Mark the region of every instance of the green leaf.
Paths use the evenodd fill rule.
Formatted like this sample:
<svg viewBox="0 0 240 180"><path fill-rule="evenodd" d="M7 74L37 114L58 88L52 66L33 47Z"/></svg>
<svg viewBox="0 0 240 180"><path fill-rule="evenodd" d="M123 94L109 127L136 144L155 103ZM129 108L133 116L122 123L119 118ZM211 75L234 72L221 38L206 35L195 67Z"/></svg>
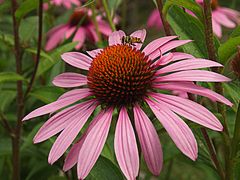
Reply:
<svg viewBox="0 0 240 180"><path fill-rule="evenodd" d="M233 32L231 33L230 37L234 38L235 37L240 36L240 26L236 27L238 28L235 28Z"/></svg>
<svg viewBox="0 0 240 180"><path fill-rule="evenodd" d="M46 53L43 51L40 52L40 57L48 60L53 62L54 61L51 56ZM28 48L24 50L27 50L25 51L32 53L36 55L37 53L37 49Z"/></svg>
<svg viewBox="0 0 240 180"><path fill-rule="evenodd" d="M3 112L6 110L15 98L16 96L16 91L5 90L1 90L0 97L1 101L0 102L0 111Z"/></svg>
<svg viewBox="0 0 240 180"><path fill-rule="evenodd" d="M64 90L60 88L52 86L50 87L44 87L38 88L33 90L29 95L34 97L38 99L47 104L52 102L55 101L58 97L64 93Z"/></svg>
<svg viewBox="0 0 240 180"><path fill-rule="evenodd" d="M237 46L239 46L240 44L240 36L236 36L238 37L234 37L229 39L223 44L219 47L218 51L218 55L221 63L225 64L227 62L229 58L235 54L237 50Z"/></svg>
<svg viewBox="0 0 240 180"><path fill-rule="evenodd" d="M19 81L19 80L26 81L26 79L24 77L13 72L4 72L0 73L0 83L6 82Z"/></svg>
<svg viewBox="0 0 240 180"><path fill-rule="evenodd" d="M14 44L14 39L13 35L4 33L0 31L0 41L1 41L11 46L15 45Z"/></svg>
<svg viewBox="0 0 240 180"><path fill-rule="evenodd" d="M51 60L49 58L43 59L41 59L36 76L38 77L47 71L53 66L60 60L61 60L61 54L62 54L71 50L76 46L77 42L72 42L67 44L66 44L57 48L50 54Z"/></svg>
<svg viewBox="0 0 240 180"><path fill-rule="evenodd" d="M32 11L32 10L37 9L38 5L38 1L36 0L28 0L24 1L24 2L20 4L19 8L16 10L15 15L19 21L22 18L27 14Z"/></svg>
<svg viewBox="0 0 240 180"><path fill-rule="evenodd" d="M240 98L239 83L240 82L231 82L229 83L224 83L222 84L225 90L225 91L227 94L228 95L231 97L234 102L234 104L236 104L237 105Z"/></svg>
<svg viewBox="0 0 240 180"><path fill-rule="evenodd" d="M20 37L23 42L28 42L31 38L36 37L37 34L36 33L38 29L37 22L38 22L38 18L37 16L33 16L22 20L20 25L19 30Z"/></svg>
<svg viewBox="0 0 240 180"><path fill-rule="evenodd" d="M203 57L201 58L207 57L207 51L205 43L205 39L204 34L203 25L199 20L185 12L181 9L177 7L172 7L169 11L167 18L168 21L174 31L179 37L179 39L189 39L194 41L183 46L183 50L187 53L194 55L196 57Z"/></svg>
<svg viewBox="0 0 240 180"><path fill-rule="evenodd" d="M193 1L189 0L167 0L164 5L163 9L163 13L165 16L170 8L171 7L175 5L178 6L185 8L191 11L203 22L203 14L202 7L197 3Z"/></svg>
<svg viewBox="0 0 240 180"><path fill-rule="evenodd" d="M90 173L86 180L102 180L100 179L109 180L122 180L124 179L119 169L109 160L108 159L101 156L100 156Z"/></svg>

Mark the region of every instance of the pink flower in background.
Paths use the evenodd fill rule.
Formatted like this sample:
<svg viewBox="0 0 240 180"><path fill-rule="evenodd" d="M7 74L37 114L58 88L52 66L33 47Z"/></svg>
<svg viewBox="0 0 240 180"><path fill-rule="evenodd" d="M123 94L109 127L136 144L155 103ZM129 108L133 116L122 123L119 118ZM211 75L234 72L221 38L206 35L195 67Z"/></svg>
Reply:
<svg viewBox="0 0 240 180"><path fill-rule="evenodd" d="M97 35L93 21L91 19L91 11L85 8L81 8L75 10L66 24L62 24L55 27L50 30L47 34L47 40L46 45L45 47L46 51L50 51L56 47L66 39L73 37L72 41L74 42L78 42L78 43L75 48L80 49L83 45L86 40L89 40L95 43L99 40ZM98 15L97 20L99 30L103 35L107 36L112 32L110 26L99 16Z"/></svg>
<svg viewBox="0 0 240 180"><path fill-rule="evenodd" d="M212 0L212 20L213 30L216 35L220 38L222 37L222 26L229 28L235 28L237 23L238 25L240 21L240 12L237 11L229 8L222 7L218 4L218 0ZM196 0L196 2L202 5L203 4L203 0Z"/></svg>
<svg viewBox="0 0 240 180"><path fill-rule="evenodd" d="M161 144L152 122L144 111L144 104L148 105L159 121L166 130L178 148L187 156L193 160L196 160L198 152L197 142L191 130L181 118L182 117L216 131L222 131L223 127L215 116L203 106L193 101L171 94L172 91L182 91L207 97L214 101L218 101L230 106L233 104L222 96L208 89L192 83L197 81L206 82L223 82L231 80L219 74L205 70L196 70L200 68L218 67L223 65L216 62L204 59L195 58L189 54L169 51L190 42L190 40L176 40L177 36L168 36L157 39L149 43L145 48L141 49L142 43L130 44L126 43L122 44L122 38L127 35L121 30L112 33L109 37L109 46L103 49L98 49L91 51L87 51L87 55L77 52L70 52L62 54L62 59L67 63L77 68L88 71L87 75L70 72L63 73L54 78L53 83L57 87L71 88L80 87L63 94L56 101L35 110L27 115L23 120L26 120L46 114L56 112L40 129L34 138L34 143L42 142L55 135L60 133L50 151L48 160L51 165L60 158L73 142L89 118L97 107L102 110L93 119L78 141L74 144L67 155L63 169L67 171L77 163L78 179L84 179L88 174L96 162L102 150L108 135L114 111L119 113L116 125L114 144L116 158L121 169L126 178L131 180L137 177L139 169L139 154L136 139L137 134L143 156L150 171L155 175L159 175L162 167L163 159ZM138 30L129 36L140 38L143 43L146 35L146 30ZM163 94L158 90L167 90L170 94ZM133 119L130 121L129 112L133 113Z"/></svg>
<svg viewBox="0 0 240 180"><path fill-rule="evenodd" d="M57 6L63 6L68 9L72 8L73 5L78 6L82 5L81 4L80 0L50 0L50 4ZM44 9L47 10L48 8L48 3L44 3Z"/></svg>
<svg viewBox="0 0 240 180"><path fill-rule="evenodd" d="M157 9L156 9L154 10L153 10L149 17L147 22L147 26L150 28L151 27L155 27L159 29L162 27L162 23L159 13Z"/></svg>

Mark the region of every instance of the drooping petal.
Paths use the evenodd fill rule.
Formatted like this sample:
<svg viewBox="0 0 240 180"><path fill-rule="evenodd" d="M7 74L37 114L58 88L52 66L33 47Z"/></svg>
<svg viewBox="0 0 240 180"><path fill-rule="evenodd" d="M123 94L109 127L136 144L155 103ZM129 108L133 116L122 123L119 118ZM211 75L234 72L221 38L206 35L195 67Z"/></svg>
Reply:
<svg viewBox="0 0 240 180"><path fill-rule="evenodd" d="M46 122L43 125L39 130L35 136L34 139L34 143L38 143L43 141L55 135L61 131L65 128L66 128L70 121L71 123L72 119L75 119L75 116L78 115L78 111L83 107L83 103L80 104L78 104L65 109L62 111L53 116Z"/></svg>
<svg viewBox="0 0 240 180"><path fill-rule="evenodd" d="M222 36L222 29L219 23L214 20L214 18L212 18L212 22L213 32L215 33L217 37L221 38Z"/></svg>
<svg viewBox="0 0 240 180"><path fill-rule="evenodd" d="M195 57L191 55L186 53L178 52L172 52L173 56L173 60L171 61L176 61L184 59L188 59L193 58Z"/></svg>
<svg viewBox="0 0 240 180"><path fill-rule="evenodd" d="M75 31L77 27L75 26L71 27L65 32L65 35L66 39L70 38Z"/></svg>
<svg viewBox="0 0 240 180"><path fill-rule="evenodd" d="M100 117L101 116L98 116L92 120L89 125L87 129L80 138L78 142L75 144L73 146L70 150L70 151L67 156L65 160L63 169L64 171L68 171L70 169L78 162L78 158L80 150L82 147L83 143L85 140L88 134L98 121Z"/></svg>
<svg viewBox="0 0 240 180"><path fill-rule="evenodd" d="M234 28L236 25L233 21L228 18L225 14L220 11L217 10L213 12L213 16L215 21L224 26L230 28Z"/></svg>
<svg viewBox="0 0 240 180"><path fill-rule="evenodd" d="M62 25L60 26L53 30L52 31L51 29L49 34L51 35L47 35L48 38L46 43L45 50L48 51L52 50L53 49L64 40L64 35L65 31L69 28L67 25Z"/></svg>
<svg viewBox="0 0 240 180"><path fill-rule="evenodd" d="M76 73L66 72L67 73L63 73L55 77L52 83L56 86L61 87L69 88L74 87L83 86L81 85L86 85L87 83L87 77L81 74Z"/></svg>
<svg viewBox="0 0 240 180"><path fill-rule="evenodd" d="M122 43L121 40L123 36L126 36L124 32L121 30L117 31L116 31L109 35L109 40L108 38L109 46L120 44Z"/></svg>
<svg viewBox="0 0 240 180"><path fill-rule="evenodd" d="M91 64L92 60L91 58L84 54L77 52L68 52L61 55L61 56L64 61L73 66L78 68L88 70Z"/></svg>
<svg viewBox="0 0 240 180"><path fill-rule="evenodd" d="M90 35L90 39L93 39L94 42L98 42L99 40L99 38L96 32L95 28L93 24L90 25L86 27L86 28L88 32L88 35Z"/></svg>
<svg viewBox="0 0 240 180"><path fill-rule="evenodd" d="M216 67L221 67L222 65L214 61L212 61L204 59L195 58L193 59L183 60L169 65L158 70L157 73L157 74L161 74L166 73L178 71L188 70L201 68Z"/></svg>
<svg viewBox="0 0 240 180"><path fill-rule="evenodd" d="M153 174L157 176L159 175L162 168L163 161L163 157L162 150L159 138L157 133L153 125L150 120L144 112L140 107L139 105L135 105L133 110L134 112L134 118L136 130L139 138L140 143L144 158L149 169Z"/></svg>
<svg viewBox="0 0 240 180"><path fill-rule="evenodd" d="M187 82L168 82L170 83L155 84L154 86L155 88L171 90L175 91L179 91L186 92L203 96L207 97L212 100L214 101L218 101L223 103L229 106L232 106L232 104L229 100L217 93L211 90L194 84L195 83Z"/></svg>
<svg viewBox="0 0 240 180"><path fill-rule="evenodd" d="M155 93L151 93L150 96L154 98L159 102L178 114L194 122L211 129L216 131L220 131L224 130L222 125L216 117L207 109L201 105L188 99L181 98L181 97L163 94Z"/></svg>
<svg viewBox="0 0 240 180"><path fill-rule="evenodd" d="M75 47L75 49L80 49L83 45L85 41L86 37L86 32L84 28L81 27L80 26L75 34L75 36L73 38L73 42L78 42L78 43Z"/></svg>
<svg viewBox="0 0 240 180"><path fill-rule="evenodd" d="M211 82L224 82L231 81L230 79L224 76L223 75L208 71L204 70L185 70L187 71L183 71L177 72L156 78L155 82L159 82L174 81L194 81Z"/></svg>
<svg viewBox="0 0 240 180"><path fill-rule="evenodd" d="M79 89L76 91L77 90L72 90L62 95L62 98L57 100L57 101L51 103L41 107L33 111L23 118L23 121L39 116L53 112L69 105L90 95L91 95L89 89Z"/></svg>
<svg viewBox="0 0 240 180"><path fill-rule="evenodd" d="M85 108L79 109L78 114L75 119L72 119L72 120L68 125L61 133L56 140L51 149L48 157L48 161L51 165L52 164L62 156L67 149L71 144L78 134L83 126L86 122L92 113L95 109L96 108L96 104L91 101L87 103L88 108Z"/></svg>
<svg viewBox="0 0 240 180"><path fill-rule="evenodd" d="M148 27L152 27L154 26L158 28L158 29L162 27L162 22L160 17L159 12L156 8L155 10L153 10L148 19L147 24Z"/></svg>
<svg viewBox="0 0 240 180"><path fill-rule="evenodd" d="M176 145L184 154L190 158L195 161L197 159L198 149L196 140L191 130L183 120L170 110L163 105L150 100L151 99L146 100L149 106L152 110L155 115L166 130Z"/></svg>
<svg viewBox="0 0 240 180"><path fill-rule="evenodd" d="M94 49L96 50L86 51L92 58L94 58L104 49Z"/></svg>
<svg viewBox="0 0 240 180"><path fill-rule="evenodd" d="M108 36L112 33L112 31L109 25L109 24L102 20L99 20L98 23L99 30L103 35Z"/></svg>
<svg viewBox="0 0 240 180"><path fill-rule="evenodd" d="M146 36L146 30L144 29L140 30L138 30L134 32L129 36L134 37L136 37L141 39L142 43L135 43L135 46L133 46L137 49L141 49L141 48Z"/></svg>
<svg viewBox="0 0 240 180"><path fill-rule="evenodd" d="M101 152L107 137L111 122L113 110L112 108L108 109L108 110L100 112L100 114L98 118L98 120L92 129L88 132L87 136L84 141L79 153L77 168L78 176L79 179L84 179L88 174L97 160Z"/></svg>
<svg viewBox="0 0 240 180"><path fill-rule="evenodd" d="M146 53L144 54L147 55L148 55L160 48L162 45L178 37L176 36L169 36L165 37L159 38L151 42L144 48L142 52Z"/></svg>
<svg viewBox="0 0 240 180"><path fill-rule="evenodd" d="M134 131L127 113L126 107L122 107L120 111L120 112L116 127L114 143L114 147L117 160L120 167L127 179L131 179L132 180L136 178L138 174L139 168L139 159L137 146L136 139L134 133Z"/></svg>

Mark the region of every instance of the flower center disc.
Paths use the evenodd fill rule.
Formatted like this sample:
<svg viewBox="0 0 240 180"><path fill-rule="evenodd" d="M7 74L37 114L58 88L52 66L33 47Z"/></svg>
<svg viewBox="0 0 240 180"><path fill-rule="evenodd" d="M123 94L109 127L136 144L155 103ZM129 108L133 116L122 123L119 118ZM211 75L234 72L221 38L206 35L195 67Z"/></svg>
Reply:
<svg viewBox="0 0 240 180"><path fill-rule="evenodd" d="M127 45L114 45L106 48L93 59L88 75L88 85L91 90L100 102L106 105L114 105L116 106L129 105L142 100L148 90L151 89L152 79L154 74L153 67L151 67L151 63L145 55L140 51Z"/></svg>
<svg viewBox="0 0 240 180"><path fill-rule="evenodd" d="M218 0L212 0L211 5L212 10L215 10L218 6Z"/></svg>

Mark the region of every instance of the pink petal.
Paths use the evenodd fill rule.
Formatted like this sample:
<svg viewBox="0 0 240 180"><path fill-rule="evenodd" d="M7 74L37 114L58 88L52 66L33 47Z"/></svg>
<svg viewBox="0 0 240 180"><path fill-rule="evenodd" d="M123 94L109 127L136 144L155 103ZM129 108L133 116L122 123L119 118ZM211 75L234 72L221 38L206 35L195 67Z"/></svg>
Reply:
<svg viewBox="0 0 240 180"><path fill-rule="evenodd" d="M157 71L157 74L161 74L166 73L178 71L188 70L201 68L214 67L222 67L222 65L214 61L210 61L210 60L194 58L194 59L183 60L169 65L162 68Z"/></svg>
<svg viewBox="0 0 240 180"><path fill-rule="evenodd" d="M77 90L72 90L62 95L62 98L56 101L41 107L33 111L23 118L23 121L39 116L53 112L76 102L90 95L91 95L89 89L79 89L76 91Z"/></svg>
<svg viewBox="0 0 240 180"><path fill-rule="evenodd" d="M138 174L139 168L139 158L136 140L133 128L130 121L127 111L125 107L122 107L120 111L120 112L116 127L114 143L114 147L117 160L120 167L127 179L131 179L132 180L136 178Z"/></svg>
<svg viewBox="0 0 240 180"><path fill-rule="evenodd" d="M88 106L85 108L79 109L78 114L68 125L61 133L56 140L51 149L48 157L48 161L51 165L52 164L60 158L71 144L78 134L94 110L95 110L96 106L91 100L90 103L84 103Z"/></svg>
<svg viewBox="0 0 240 180"><path fill-rule="evenodd" d="M155 84L154 86L155 88L171 90L176 91L181 91L186 92L203 96L207 97L212 100L214 101L218 101L223 103L229 106L231 106L233 105L229 100L217 93L209 89L199 86L195 85L194 83L182 82L171 82L169 83L159 84Z"/></svg>
<svg viewBox="0 0 240 180"><path fill-rule="evenodd" d="M54 30L56 31L50 30L49 34L50 34L52 35L47 35L48 37L45 48L46 51L49 51L53 49L64 40L64 35L65 31L69 28L68 27L67 25L64 25L60 26L55 29Z"/></svg>
<svg viewBox="0 0 240 180"><path fill-rule="evenodd" d="M96 32L94 25L90 25L85 28L88 30L88 35L90 35L90 39L93 39L94 42L98 42L99 40L99 38Z"/></svg>
<svg viewBox="0 0 240 180"><path fill-rule="evenodd" d="M73 38L73 42L78 42L78 43L75 47L75 49L80 49L83 45L84 41L85 43L86 36L86 32L84 28L80 27L81 28L78 28L77 32L76 32L74 37Z"/></svg>
<svg viewBox="0 0 240 180"><path fill-rule="evenodd" d="M100 20L98 22L98 27L100 32L106 36L109 36L112 32L112 31L109 25L107 24L109 23L104 22L106 21Z"/></svg>
<svg viewBox="0 0 240 180"><path fill-rule="evenodd" d="M232 21L231 22L231 18L230 20L225 14L220 11L217 10L213 12L213 15L212 15L215 21L224 26L229 28L233 28L237 25Z"/></svg>
<svg viewBox="0 0 240 180"><path fill-rule="evenodd" d="M121 40L123 36L126 36L124 32L121 30L117 31L116 31L109 35L109 40L108 38L109 46L120 44L122 43Z"/></svg>
<svg viewBox="0 0 240 180"><path fill-rule="evenodd" d="M159 82L174 81L194 81L211 82L223 82L230 81L230 79L224 76L223 75L208 71L204 70L188 70L186 71L182 71L170 74L165 76L161 76L157 78L156 78L155 82Z"/></svg>
<svg viewBox="0 0 240 180"><path fill-rule="evenodd" d="M166 130L176 145L184 154L190 158L195 161L197 159L198 149L196 140L191 130L183 120L170 110L163 105L159 103L154 102L149 99L147 102L150 107L155 115Z"/></svg>
<svg viewBox="0 0 240 180"><path fill-rule="evenodd" d="M162 26L162 22L160 17L159 12L156 8L155 10L153 10L148 19L147 24L148 27L152 27L154 26L160 29Z"/></svg>
<svg viewBox="0 0 240 180"><path fill-rule="evenodd" d="M61 56L64 61L73 66L78 68L88 70L91 64L92 60L91 58L84 54L77 52L68 52L61 55Z"/></svg>
<svg viewBox="0 0 240 180"><path fill-rule="evenodd" d="M111 108L106 111L102 111L98 116L98 120L94 126L88 133L86 138L79 153L77 169L78 173L78 178L80 179L84 179L88 174L94 165L98 158L101 152L107 137L111 122L113 110L112 108Z"/></svg>
<svg viewBox="0 0 240 180"><path fill-rule="evenodd" d="M160 47L160 51L159 49L157 49L150 54L149 57L149 58L153 60L154 59L160 56L160 54L163 54L175 48L186 44L192 41L193 40L172 40L174 41L170 41L166 43Z"/></svg>
<svg viewBox="0 0 240 180"><path fill-rule="evenodd" d="M157 133L153 125L150 120L144 112L139 106L140 105L135 105L133 110L134 112L134 118L136 130L139 138L140 143L144 158L149 169L155 176L159 175L162 168L163 161L163 157L162 150L159 138Z"/></svg>
<svg viewBox="0 0 240 180"><path fill-rule="evenodd" d="M138 30L134 32L129 36L134 37L140 38L142 42L144 42L146 35L146 30L144 29L140 30ZM143 43L135 43L135 46L133 46L137 49L141 49Z"/></svg>
<svg viewBox="0 0 240 180"><path fill-rule="evenodd" d="M102 49L97 49L90 51L85 51L93 58L94 58L100 53L104 50Z"/></svg>
<svg viewBox="0 0 240 180"><path fill-rule="evenodd" d="M194 56L192 56L192 55L180 52L172 52L173 56L173 60L171 61L179 61L177 60L187 59L194 58Z"/></svg>
<svg viewBox="0 0 240 180"><path fill-rule="evenodd" d="M76 105L75 105L65 109L53 116L46 122L43 125L39 130L35 136L34 139L34 143L38 143L43 141L53 136L63 130L69 123L73 118L74 120L76 115L79 110L79 108L82 108L82 104L78 104Z"/></svg>
<svg viewBox="0 0 240 180"><path fill-rule="evenodd" d="M68 73L63 73L55 77L52 83L56 86L61 87L71 88L72 87L76 87L84 85L88 84L87 83L87 77L84 75L76 73L66 72Z"/></svg>
<svg viewBox="0 0 240 180"><path fill-rule="evenodd" d="M216 117L207 109L201 105L188 99L185 99L177 96L167 95L156 93L151 93L150 95L155 98L158 102L164 105L181 116L182 116L194 122L211 129L217 131L222 131L223 127Z"/></svg>
<svg viewBox="0 0 240 180"><path fill-rule="evenodd" d="M160 57L161 58L154 63L152 64L158 66L162 66L167 64L171 62L173 57L173 54L171 53L169 53L165 55Z"/></svg>
<svg viewBox="0 0 240 180"><path fill-rule="evenodd" d="M75 31L77 27L75 26L71 27L65 32L65 35L66 39L70 38Z"/></svg>
<svg viewBox="0 0 240 180"><path fill-rule="evenodd" d="M146 53L144 54L147 55L148 55L157 50L164 44L178 37L176 36L166 36L168 37L159 38L151 42L144 48L142 52Z"/></svg>
<svg viewBox="0 0 240 180"><path fill-rule="evenodd" d="M222 29L219 23L214 20L214 18L212 18L212 22L213 32L215 33L217 37L221 38L222 36Z"/></svg>
<svg viewBox="0 0 240 180"><path fill-rule="evenodd" d="M83 143L85 140L88 134L98 121L100 117L101 116L98 116L91 121L87 129L83 134L77 143L73 145L73 146L70 150L70 151L67 156L65 160L63 169L64 171L68 171L70 169L78 162L78 158L80 150L82 147Z"/></svg>
<svg viewBox="0 0 240 180"><path fill-rule="evenodd" d="M222 7L218 7L218 11L224 14L230 18L234 21L238 23L239 23L240 13L240 12L237 11L229 8Z"/></svg>

